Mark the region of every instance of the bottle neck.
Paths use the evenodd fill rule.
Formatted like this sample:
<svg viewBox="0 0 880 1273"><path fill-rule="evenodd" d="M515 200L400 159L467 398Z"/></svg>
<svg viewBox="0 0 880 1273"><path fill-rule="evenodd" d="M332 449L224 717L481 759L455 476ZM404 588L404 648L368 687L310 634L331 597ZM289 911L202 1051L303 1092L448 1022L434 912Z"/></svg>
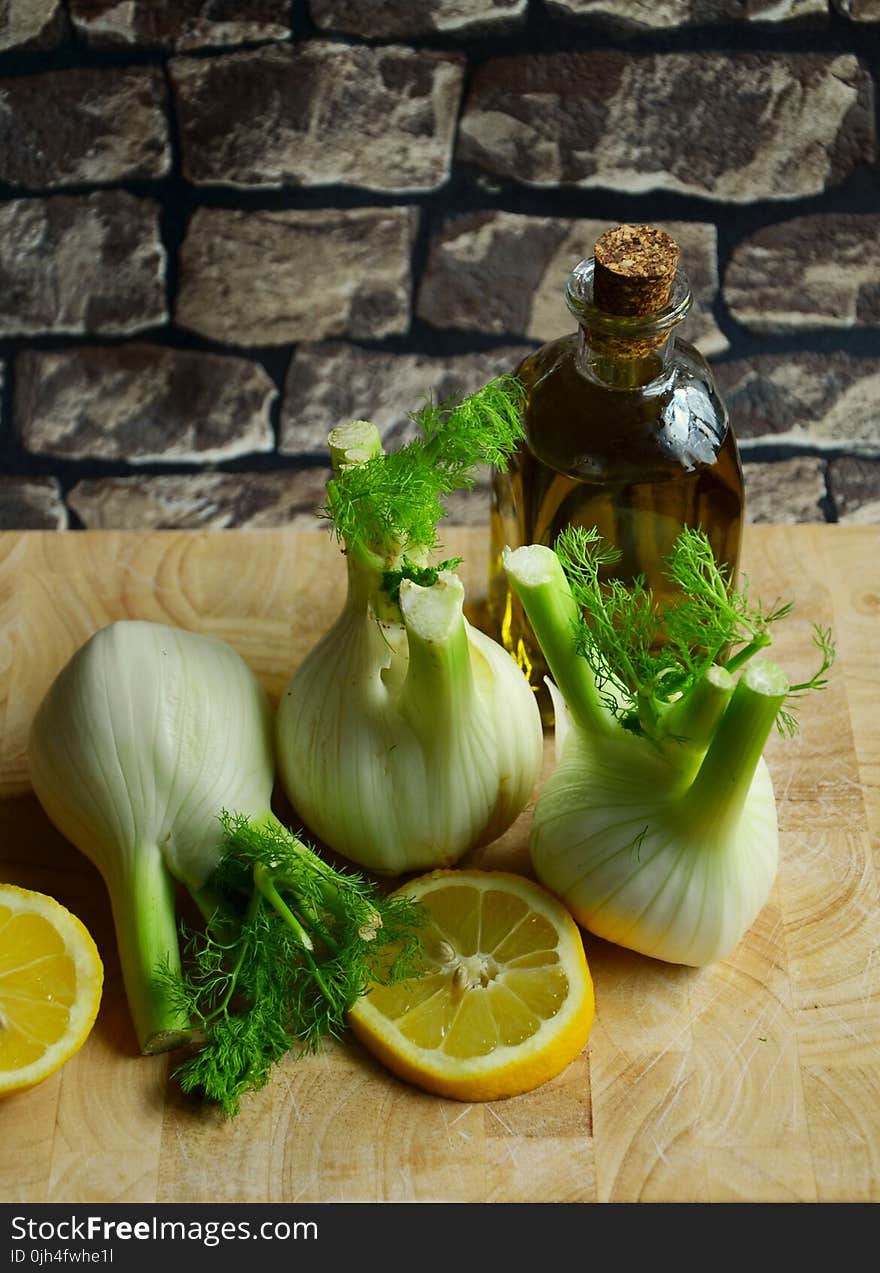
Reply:
<svg viewBox="0 0 880 1273"><path fill-rule="evenodd" d="M581 262L570 275L566 291L566 302L579 323L578 349L579 367L582 374L605 386L621 389L642 389L663 384L670 376L674 344L674 330L687 314L693 300L687 276L679 269L673 281L669 302L662 308L649 314L613 314L599 307L593 299L594 260L590 258Z"/></svg>
<svg viewBox="0 0 880 1273"><path fill-rule="evenodd" d="M599 333L582 324L578 330L577 366L581 374L606 387L617 389L639 389L664 384L670 375L675 338L672 332L648 342L619 338L610 340L606 332Z"/></svg>

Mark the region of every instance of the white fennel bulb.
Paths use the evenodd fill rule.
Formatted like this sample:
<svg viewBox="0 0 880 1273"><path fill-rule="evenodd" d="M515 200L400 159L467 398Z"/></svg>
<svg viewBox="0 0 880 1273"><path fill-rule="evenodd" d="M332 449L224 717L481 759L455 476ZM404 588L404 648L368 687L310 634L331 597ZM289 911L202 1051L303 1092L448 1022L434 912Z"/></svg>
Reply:
<svg viewBox="0 0 880 1273"><path fill-rule="evenodd" d="M276 751L280 781L299 818L330 848L375 873L391 875L451 865L469 850L501 835L525 808L537 780L544 748L537 701L520 669L503 648L466 620L463 585L454 571L459 561L428 564L444 509L441 496L470 482L477 462L502 463L522 433L518 408L521 386L496 380L452 408L427 405L415 417L422 434L396 452L384 453L375 427L362 420L333 431L328 438L334 468L325 511L345 549L348 571L347 597L340 616L292 676L276 715Z"/></svg>
<svg viewBox="0 0 880 1273"><path fill-rule="evenodd" d="M791 607L767 614L750 606L718 569L703 533L683 531L671 556L668 570L681 589L681 600L660 608L644 586L602 582L599 569L614 558L600 550L596 533L574 528L562 534L555 550L534 544L505 553L505 569L540 642L553 677L557 722L557 762L536 800L529 846L535 871L542 883L563 899L581 926L607 940L661 960L700 967L724 958L737 946L767 901L778 866L777 812L770 774L762 752L774 724L794 729L793 713L785 704L808 689L821 687L834 653L828 633L816 632L823 663L811 681L792 686L775 663L752 657L769 643L768 626Z"/></svg>
<svg viewBox="0 0 880 1273"><path fill-rule="evenodd" d="M277 717L278 774L298 815L315 835L350 860L381 874L392 874L450 865L470 849L500 836L525 807L534 787L542 757L542 728L535 698L521 671L504 649L464 619L464 587L455 575L442 571L431 588L404 579L400 587L401 623L378 619L356 578L340 618L298 668L281 699Z"/></svg>
<svg viewBox="0 0 880 1273"><path fill-rule="evenodd" d="M551 891L564 898L577 921L599 937L670 963L702 966L728 956L753 923L768 898L777 870L778 850L777 817L772 781L765 760L759 756L751 772L748 757L738 769L728 755L726 782L703 778L687 786L691 762L683 756L685 775L676 760L633 734L592 731L573 723L562 742L559 760L536 801L529 846L536 874ZM766 667L757 664L743 675L746 683L764 678ZM749 688L761 701L766 691Z"/></svg>
<svg viewBox="0 0 880 1273"><path fill-rule="evenodd" d="M177 882L198 894L217 865L224 834L218 815L227 807L257 820L269 814L274 775L270 709L262 688L241 656L225 642L151 621L117 621L98 631L78 649L53 682L36 713L29 736L28 760L33 789L51 821L101 872L109 892L127 995L142 1051L158 1051L176 1045L190 1028L156 979L158 967L180 968L174 895Z"/></svg>

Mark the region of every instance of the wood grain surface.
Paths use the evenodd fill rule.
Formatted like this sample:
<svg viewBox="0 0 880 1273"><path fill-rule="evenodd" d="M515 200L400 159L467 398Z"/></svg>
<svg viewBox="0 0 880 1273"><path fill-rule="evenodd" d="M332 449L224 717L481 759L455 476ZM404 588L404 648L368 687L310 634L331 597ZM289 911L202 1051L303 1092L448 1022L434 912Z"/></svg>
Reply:
<svg viewBox="0 0 880 1273"><path fill-rule="evenodd" d="M0 1102L0 1200L27 1202L639 1201L860 1202L880 1200L880 909L877 883L880 810L880 536L876 528L824 526L749 527L743 565L756 597L796 599L795 613L779 629L773 651L794 679L812 671L811 623L831 624L840 650L828 690L804 700L796 739L772 738L766 751L780 810L781 862L771 898L746 937L728 960L701 971L664 965L584 935L596 988L597 1016L588 1047L560 1078L523 1097L469 1106L423 1094L387 1074L350 1038L278 1065L268 1089L248 1097L234 1122L181 1096L169 1074L170 1058L137 1056L121 986L106 892L99 874L52 828L29 789L24 743L33 711L58 669L92 631L118 617L146 618L214 634L238 648L276 700L292 671L341 607L345 573L335 545L323 532L37 532L0 534L0 878L52 894L77 913L91 930L105 959L107 980L99 1019L82 1052L38 1088ZM445 546L463 557L473 618L479 619L486 567L484 536L477 530L448 530ZM470 858L470 864L528 871L528 809L504 838Z"/></svg>

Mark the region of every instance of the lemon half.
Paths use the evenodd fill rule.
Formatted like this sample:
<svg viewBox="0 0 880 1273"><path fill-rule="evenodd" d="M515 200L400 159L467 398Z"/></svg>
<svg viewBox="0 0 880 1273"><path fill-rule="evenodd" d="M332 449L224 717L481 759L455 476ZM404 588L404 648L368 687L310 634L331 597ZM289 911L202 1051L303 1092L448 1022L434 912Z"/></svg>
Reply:
<svg viewBox="0 0 880 1273"><path fill-rule="evenodd" d="M35 1086L53 1073L82 1047L95 1022L103 990L103 965L94 941L82 922L61 904L46 894L0 883L0 1096Z"/></svg>
<svg viewBox="0 0 880 1273"><path fill-rule="evenodd" d="M524 1093L558 1075L579 1055L587 1043L594 1016L594 991L579 929L564 905L542 887L526 877L504 872L449 869L433 872L408 882L396 893L418 900L428 916L422 935L423 965L418 974L393 985L374 985L351 1008L348 1019L355 1035L372 1054L398 1076L432 1093L465 1101L493 1100Z"/></svg>

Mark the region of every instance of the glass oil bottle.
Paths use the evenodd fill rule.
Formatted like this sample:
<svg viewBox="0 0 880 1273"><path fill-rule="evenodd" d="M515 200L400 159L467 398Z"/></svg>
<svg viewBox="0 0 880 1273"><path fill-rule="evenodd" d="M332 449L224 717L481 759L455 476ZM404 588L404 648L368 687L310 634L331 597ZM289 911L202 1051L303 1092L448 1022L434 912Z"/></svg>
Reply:
<svg viewBox="0 0 880 1273"><path fill-rule="evenodd" d="M526 391L523 415L525 439L506 472L493 474L488 611L491 632L517 660L538 696L545 724L552 722L552 707L543 681L548 672L527 620L506 581L501 559L502 549L535 542L551 546L566 525L596 527L605 542L617 548L621 559L604 571L626 581L641 574L661 601L671 588L663 562L682 527L700 528L708 535L716 560L735 576L740 552L743 515L743 476L737 443L711 370L699 351L674 334L692 304L692 295L675 240L654 226L626 225L607 230L596 242L593 256L576 265L567 282L566 300L578 329L528 355L515 371Z"/></svg>

